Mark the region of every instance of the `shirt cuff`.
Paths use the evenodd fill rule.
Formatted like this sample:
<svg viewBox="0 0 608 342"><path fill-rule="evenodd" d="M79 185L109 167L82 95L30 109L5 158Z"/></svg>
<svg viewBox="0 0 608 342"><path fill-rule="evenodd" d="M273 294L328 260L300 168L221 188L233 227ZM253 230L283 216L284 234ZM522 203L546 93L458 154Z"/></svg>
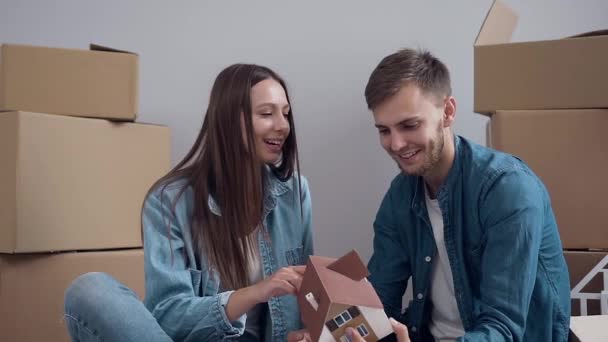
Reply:
<svg viewBox="0 0 608 342"><path fill-rule="evenodd" d="M226 314L226 306L230 297L234 291L227 291L218 294L216 304L213 309L213 314L215 318L216 322L219 322L216 326L218 333L227 337L240 336L244 333L245 329L245 324L247 316L246 314L241 315L237 320L230 322Z"/></svg>

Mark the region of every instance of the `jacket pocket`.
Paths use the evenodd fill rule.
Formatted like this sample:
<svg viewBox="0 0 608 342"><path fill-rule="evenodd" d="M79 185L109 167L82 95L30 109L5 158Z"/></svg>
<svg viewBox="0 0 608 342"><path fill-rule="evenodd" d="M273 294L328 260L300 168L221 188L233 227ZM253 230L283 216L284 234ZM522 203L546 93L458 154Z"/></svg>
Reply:
<svg viewBox="0 0 608 342"><path fill-rule="evenodd" d="M304 264L303 255L303 246L299 246L299 247L292 249L286 251L285 254L286 261L288 266L300 265Z"/></svg>

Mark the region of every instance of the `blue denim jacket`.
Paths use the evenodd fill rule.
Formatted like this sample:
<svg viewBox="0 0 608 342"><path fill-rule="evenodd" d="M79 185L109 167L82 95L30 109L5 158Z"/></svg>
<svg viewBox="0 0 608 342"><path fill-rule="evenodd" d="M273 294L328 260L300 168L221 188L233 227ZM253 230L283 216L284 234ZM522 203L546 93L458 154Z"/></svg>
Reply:
<svg viewBox="0 0 608 342"><path fill-rule="evenodd" d="M489 149L455 136L455 160L446 180L439 190L437 197L443 215L445 242L453 277L457 305L466 334L458 341L566 341L568 337L570 312L569 277L555 220L547 191L537 176L520 160L510 155ZM431 262L437 251L425 203L423 178L400 174L393 181L383 200L374 223L374 253L369 264L370 278L384 305L388 315L407 323L412 341L432 340L428 327L431 312L430 289ZM402 316L402 299L409 277L412 276L413 299Z"/></svg>
<svg viewBox="0 0 608 342"><path fill-rule="evenodd" d="M243 336L247 314L230 323L225 313L225 306L233 291L223 291L216 272L209 269L207 261L195 256L189 224L193 206L193 192L189 187L177 201L173 214L170 207L184 183L176 182L167 186L162 193L160 188L153 190L144 203L143 219L145 263L146 306L169 336L175 341L211 341L236 340ZM307 180L300 176L302 191L302 213L299 205L297 184L293 177L285 182L280 181L267 170L266 177L267 181L264 203L264 226L270 236L270 242L265 239L261 230L258 235L259 248L262 261L264 277L270 276L281 267L304 264L313 251L311 224L311 202ZM302 328L296 297L288 295L271 299L268 303L265 331L265 341L284 341L288 332ZM213 213L220 216L220 210L211 196L208 205ZM168 238L170 229L171 244Z"/></svg>

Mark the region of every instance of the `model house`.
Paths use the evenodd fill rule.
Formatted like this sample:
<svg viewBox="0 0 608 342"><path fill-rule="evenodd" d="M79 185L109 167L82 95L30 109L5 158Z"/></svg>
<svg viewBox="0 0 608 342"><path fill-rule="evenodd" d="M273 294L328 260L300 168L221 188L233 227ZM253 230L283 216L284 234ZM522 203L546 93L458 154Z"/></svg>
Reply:
<svg viewBox="0 0 608 342"><path fill-rule="evenodd" d="M309 331L313 341L350 341L345 334L346 327L352 327L358 330L359 334L364 337L366 341L376 341L392 333L392 328L384 311L383 306L373 287L365 278L370 274L359 256L354 250L338 259L318 256L311 256L308 262L298 297L303 323Z"/></svg>

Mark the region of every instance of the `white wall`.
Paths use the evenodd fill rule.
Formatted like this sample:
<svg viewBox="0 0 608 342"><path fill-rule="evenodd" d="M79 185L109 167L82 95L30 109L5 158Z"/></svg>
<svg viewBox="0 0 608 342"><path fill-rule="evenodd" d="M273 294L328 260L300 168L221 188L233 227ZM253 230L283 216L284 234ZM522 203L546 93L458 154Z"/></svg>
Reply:
<svg viewBox="0 0 608 342"><path fill-rule="evenodd" d="M457 133L480 143L485 143L485 118L472 112L473 66L473 42L492 0L441 1L357 1L347 0L325 1L128 1L118 0L88 1L0 0L0 42L76 48L84 48L91 42L137 52L141 55L140 74L140 113L138 121L165 124L172 128L173 161L177 162L191 145L199 129L213 79L222 68L234 62L250 62L268 65L285 77L291 89L304 174L310 179L313 200L316 249L318 254L337 256L355 247L365 259L371 255L372 222L382 196L397 169L379 146L371 115L366 109L363 92L369 74L382 57L401 47L411 46L429 48L451 68L454 93L458 101ZM514 41L558 38L581 32L608 27L608 0L509 1L520 15L520 23L514 35Z"/></svg>

